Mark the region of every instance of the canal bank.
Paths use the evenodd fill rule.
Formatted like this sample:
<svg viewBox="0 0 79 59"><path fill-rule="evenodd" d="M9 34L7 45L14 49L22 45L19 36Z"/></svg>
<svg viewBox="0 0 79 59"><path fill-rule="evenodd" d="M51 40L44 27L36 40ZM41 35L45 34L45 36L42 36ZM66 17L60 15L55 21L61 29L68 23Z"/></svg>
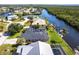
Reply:
<svg viewBox="0 0 79 59"><path fill-rule="evenodd" d="M59 45L62 49L63 52L67 55L74 55L75 53L69 45L61 38L55 30L56 29L52 29L50 26L47 31L48 32L49 38L48 42L50 45L55 44L55 46L57 49L58 47L57 48L56 45ZM51 45L51 47L52 47L52 46Z"/></svg>
<svg viewBox="0 0 79 59"><path fill-rule="evenodd" d="M68 33L62 38L70 45L70 46L73 50L78 47L76 46L79 46L79 40L78 35L79 37L79 32L71 26L66 23L63 21L56 18L56 16L50 13L49 13L45 8L42 12L41 16L47 18L50 23L55 25L55 26L57 30L58 33L61 29L66 28Z"/></svg>

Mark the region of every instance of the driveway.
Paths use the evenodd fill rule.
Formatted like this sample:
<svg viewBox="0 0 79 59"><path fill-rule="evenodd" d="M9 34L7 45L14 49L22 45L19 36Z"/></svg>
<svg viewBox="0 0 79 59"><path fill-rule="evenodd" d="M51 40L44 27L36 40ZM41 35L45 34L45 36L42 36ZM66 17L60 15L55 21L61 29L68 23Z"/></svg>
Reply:
<svg viewBox="0 0 79 59"><path fill-rule="evenodd" d="M2 43L5 44L16 44L17 39L16 38L14 39L7 39Z"/></svg>
<svg viewBox="0 0 79 59"><path fill-rule="evenodd" d="M2 45L4 41L5 41L7 37L3 36L3 33L0 33L0 45Z"/></svg>

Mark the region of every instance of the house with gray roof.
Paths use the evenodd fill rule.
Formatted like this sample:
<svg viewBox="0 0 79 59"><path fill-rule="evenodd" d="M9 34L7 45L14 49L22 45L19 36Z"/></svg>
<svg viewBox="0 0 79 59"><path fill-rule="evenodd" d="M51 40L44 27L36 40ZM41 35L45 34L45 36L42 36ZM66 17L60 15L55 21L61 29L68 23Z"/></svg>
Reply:
<svg viewBox="0 0 79 59"><path fill-rule="evenodd" d="M24 45L20 46L17 47L17 51L16 52L20 55L53 55L52 49L51 49L50 45L44 42L38 41L33 43L32 43L28 45Z"/></svg>
<svg viewBox="0 0 79 59"><path fill-rule="evenodd" d="M33 41L47 41L49 39L48 34L45 30L44 28L35 29L33 28L27 28L24 34L23 32L21 36L25 38L26 40Z"/></svg>

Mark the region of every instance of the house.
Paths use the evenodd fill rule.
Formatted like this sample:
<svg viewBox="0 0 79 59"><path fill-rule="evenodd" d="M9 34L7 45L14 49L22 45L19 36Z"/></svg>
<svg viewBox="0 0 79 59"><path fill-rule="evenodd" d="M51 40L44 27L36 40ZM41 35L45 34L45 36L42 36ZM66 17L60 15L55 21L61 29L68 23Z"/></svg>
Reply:
<svg viewBox="0 0 79 59"><path fill-rule="evenodd" d="M28 45L24 45L20 46L17 47L17 53L20 55L53 55L52 49L51 49L50 45L44 42L38 41L33 43L32 43Z"/></svg>
<svg viewBox="0 0 79 59"><path fill-rule="evenodd" d="M23 37L28 40L31 41L47 41L49 39L48 34L45 30L44 28L35 29L33 28L27 28L25 32L26 33L22 33L22 37Z"/></svg>
<svg viewBox="0 0 79 59"><path fill-rule="evenodd" d="M31 12L36 12L37 10L37 8L31 8Z"/></svg>
<svg viewBox="0 0 79 59"><path fill-rule="evenodd" d="M24 9L24 12L28 14L30 14L31 13L29 7L28 9Z"/></svg>
<svg viewBox="0 0 79 59"><path fill-rule="evenodd" d="M45 20L40 18L36 18L36 20L35 18L32 24L33 25L37 25L37 23L40 25L46 25L46 24Z"/></svg>
<svg viewBox="0 0 79 59"><path fill-rule="evenodd" d="M9 21L13 19L17 19L19 17L16 15L8 15L7 18Z"/></svg>
<svg viewBox="0 0 79 59"><path fill-rule="evenodd" d="M10 12L3 12L5 13L1 14L2 16L6 17L12 15L12 13Z"/></svg>
<svg viewBox="0 0 79 59"><path fill-rule="evenodd" d="M6 7L0 7L3 12L9 11L8 10L8 8Z"/></svg>
<svg viewBox="0 0 79 59"><path fill-rule="evenodd" d="M14 9L14 13L19 14L23 14L23 11L21 10L16 9L15 11Z"/></svg>
<svg viewBox="0 0 79 59"><path fill-rule="evenodd" d="M30 12L36 14L40 14L41 13L41 9L37 8L30 8Z"/></svg>
<svg viewBox="0 0 79 59"><path fill-rule="evenodd" d="M28 17L29 16L23 16L23 17L26 22L30 20Z"/></svg>

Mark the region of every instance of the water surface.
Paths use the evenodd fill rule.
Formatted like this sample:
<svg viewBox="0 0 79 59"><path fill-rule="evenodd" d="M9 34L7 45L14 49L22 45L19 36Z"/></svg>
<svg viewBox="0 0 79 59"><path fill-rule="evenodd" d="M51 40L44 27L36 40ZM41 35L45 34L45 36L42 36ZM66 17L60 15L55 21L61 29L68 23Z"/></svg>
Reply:
<svg viewBox="0 0 79 59"><path fill-rule="evenodd" d="M58 33L60 29L66 28L67 32L68 32L63 38L71 47L72 48L74 49L75 48L78 46L79 46L79 32L71 26L66 23L63 21L56 18L57 17L53 15L48 13L48 11L44 9L42 12L41 16L47 18L50 23L55 25Z"/></svg>

